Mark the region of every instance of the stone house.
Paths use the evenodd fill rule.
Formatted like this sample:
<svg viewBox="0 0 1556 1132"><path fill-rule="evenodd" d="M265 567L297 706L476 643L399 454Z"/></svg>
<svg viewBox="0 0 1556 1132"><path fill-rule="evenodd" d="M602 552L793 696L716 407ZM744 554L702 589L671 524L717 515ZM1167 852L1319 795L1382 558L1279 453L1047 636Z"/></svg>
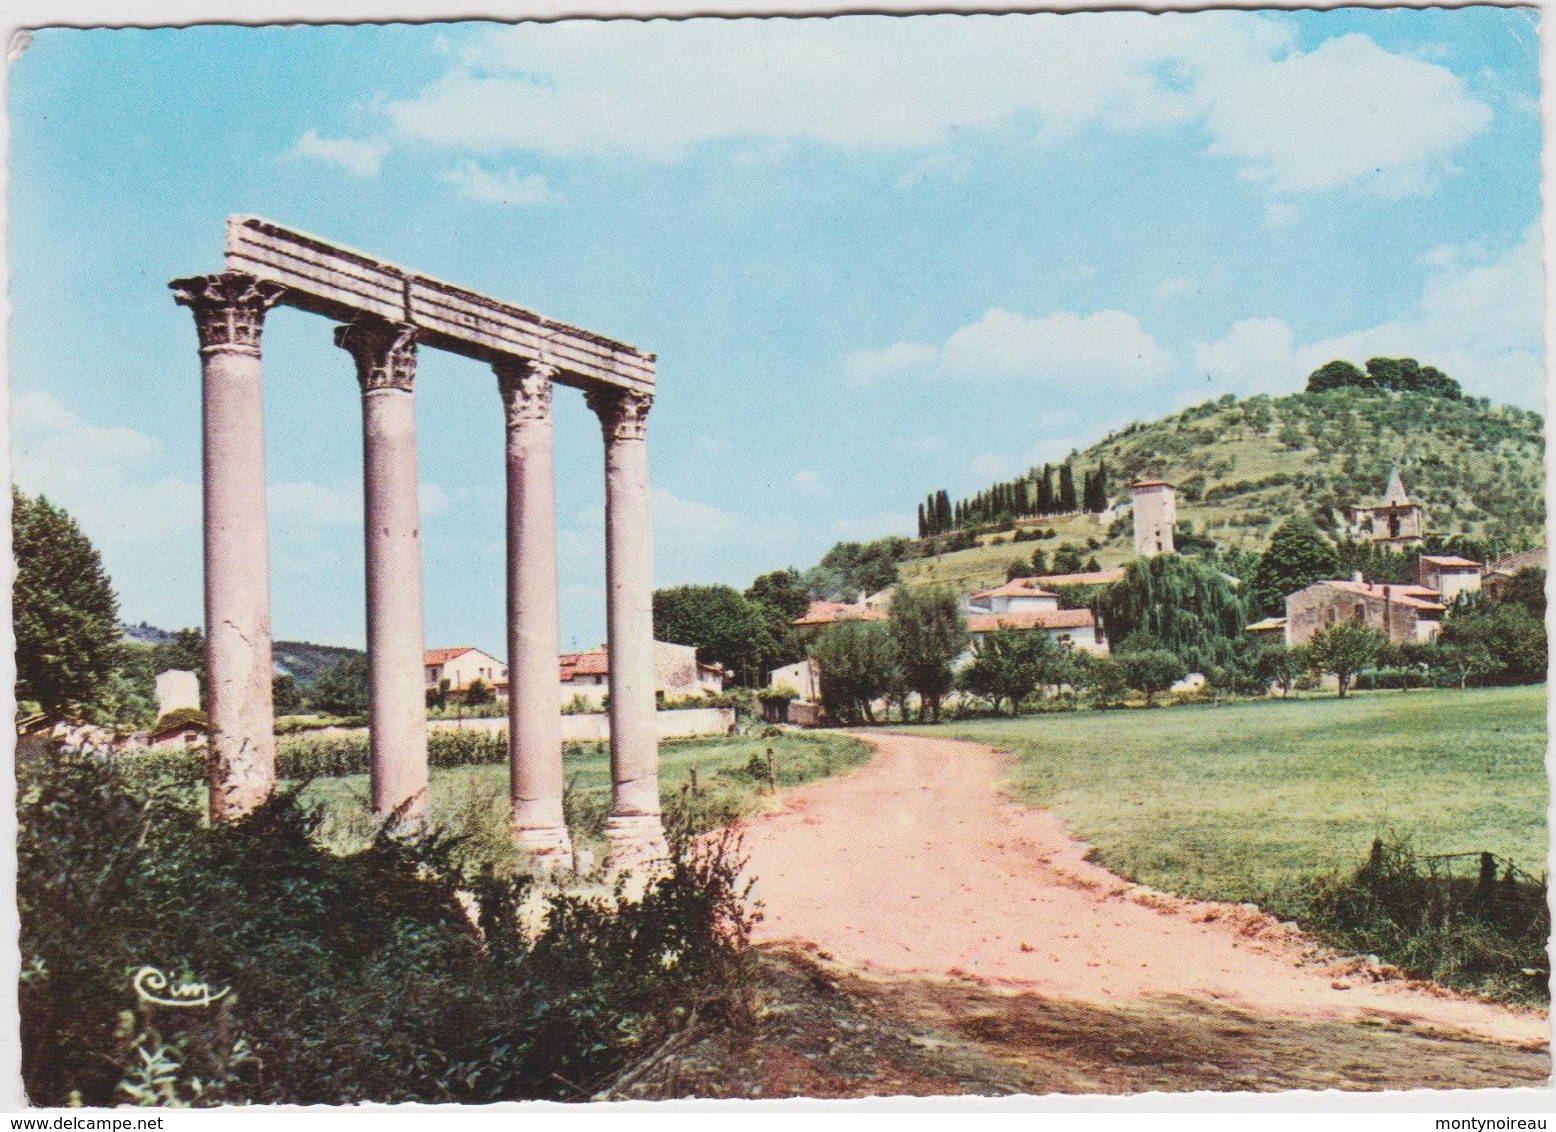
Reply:
<svg viewBox="0 0 1556 1132"><path fill-rule="evenodd" d="M424 655L425 686L430 689L436 688L447 678L451 692L461 692L467 689L474 680L479 679L494 690L505 691L508 684L508 668L502 661L480 650L469 646L425 650Z"/></svg>
<svg viewBox="0 0 1556 1132"><path fill-rule="evenodd" d="M1286 600L1286 644L1305 645L1325 626L1345 619L1380 630L1390 643L1433 640L1441 629L1444 607L1441 594L1417 585L1393 585L1366 582L1358 574L1350 580L1322 580L1292 594Z"/></svg>
<svg viewBox="0 0 1556 1132"><path fill-rule="evenodd" d="M663 701L722 693L726 674L722 666L705 664L697 658L696 649L692 646L655 641L653 645L656 696ZM561 701L564 705L578 697L592 707L600 707L609 691L609 661L607 649L603 646L588 652L559 656Z"/></svg>
<svg viewBox="0 0 1556 1132"><path fill-rule="evenodd" d="M1460 557L1443 555L1423 555L1419 557L1418 580L1422 587L1439 593L1444 604L1451 604L1461 593L1477 593L1481 590L1483 568L1481 563Z"/></svg>

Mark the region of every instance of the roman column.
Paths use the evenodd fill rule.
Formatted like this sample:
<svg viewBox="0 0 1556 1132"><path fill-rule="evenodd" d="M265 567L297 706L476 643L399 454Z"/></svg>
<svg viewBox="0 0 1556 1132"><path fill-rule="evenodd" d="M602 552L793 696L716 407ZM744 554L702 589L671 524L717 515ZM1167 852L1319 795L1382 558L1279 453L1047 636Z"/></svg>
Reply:
<svg viewBox="0 0 1556 1132"><path fill-rule="evenodd" d="M588 404L600 417L605 442L607 613L611 741L612 805L606 826L612 868L639 867L667 855L659 798L652 611L652 539L646 443L646 422L652 395L598 386L587 393Z"/></svg>
<svg viewBox="0 0 1556 1132"><path fill-rule="evenodd" d="M204 580L209 747L207 762L210 820L214 823L236 818L258 807L272 792L275 781L275 744L271 686L273 668L269 600L260 339L266 312L281 298L284 288L239 272L179 279L170 283L176 302L191 308L196 321L202 362Z"/></svg>
<svg viewBox="0 0 1556 1132"><path fill-rule="evenodd" d="M378 816L396 815L403 826L414 827L425 818L428 787L421 558L413 388L416 360L416 331L412 326L366 317L335 329L335 342L355 359L363 406L365 540L372 806Z"/></svg>
<svg viewBox="0 0 1556 1132"><path fill-rule="evenodd" d="M560 704L557 549L551 406L553 367L529 360L505 359L494 364L506 416L507 549L507 636L509 667L509 717L511 828L514 842L546 866L566 864L571 858L571 844L563 813L563 780Z"/></svg>

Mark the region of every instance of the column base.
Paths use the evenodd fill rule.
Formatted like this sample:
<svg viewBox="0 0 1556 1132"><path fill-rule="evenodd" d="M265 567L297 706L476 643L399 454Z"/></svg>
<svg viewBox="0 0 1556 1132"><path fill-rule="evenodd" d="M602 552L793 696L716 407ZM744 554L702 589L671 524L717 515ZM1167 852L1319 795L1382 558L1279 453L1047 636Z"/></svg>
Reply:
<svg viewBox="0 0 1556 1132"><path fill-rule="evenodd" d="M571 868L573 864L572 844L566 826L526 827L513 826L510 830L515 846L529 853L543 871L551 872Z"/></svg>
<svg viewBox="0 0 1556 1132"><path fill-rule="evenodd" d="M660 869L668 862L669 851L660 815L611 815L606 821L605 832L608 848L607 864L612 872L634 871L648 872Z"/></svg>

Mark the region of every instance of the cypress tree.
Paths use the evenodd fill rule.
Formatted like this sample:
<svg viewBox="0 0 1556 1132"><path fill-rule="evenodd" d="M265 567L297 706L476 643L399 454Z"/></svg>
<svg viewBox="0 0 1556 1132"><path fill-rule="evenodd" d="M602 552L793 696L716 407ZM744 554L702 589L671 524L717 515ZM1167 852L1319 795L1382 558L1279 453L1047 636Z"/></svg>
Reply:
<svg viewBox="0 0 1556 1132"><path fill-rule="evenodd" d="M925 508L923 503L919 503L917 510L917 524L918 538L922 539L926 537L928 533L926 522Z"/></svg>
<svg viewBox="0 0 1556 1132"><path fill-rule="evenodd" d="M1067 461L1060 468L1058 505L1061 512L1066 513L1078 510L1072 471Z"/></svg>
<svg viewBox="0 0 1556 1132"><path fill-rule="evenodd" d="M1054 497L1051 470L1050 466L1045 463L1038 486L1037 507L1038 515L1047 516L1054 513Z"/></svg>

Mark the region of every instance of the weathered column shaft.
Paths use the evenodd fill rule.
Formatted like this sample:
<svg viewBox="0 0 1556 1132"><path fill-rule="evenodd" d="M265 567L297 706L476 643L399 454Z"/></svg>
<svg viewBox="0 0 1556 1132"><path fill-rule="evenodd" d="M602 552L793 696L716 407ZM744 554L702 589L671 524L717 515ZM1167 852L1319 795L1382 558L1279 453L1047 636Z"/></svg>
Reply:
<svg viewBox="0 0 1556 1132"><path fill-rule="evenodd" d="M589 402L600 417L605 438L607 607L612 779L612 809L606 825L612 863L620 866L642 864L666 853L659 796L652 612L652 536L645 421L653 399L647 394L599 390L590 393Z"/></svg>
<svg viewBox="0 0 1556 1132"><path fill-rule="evenodd" d="M557 547L551 406L553 369L539 363L511 360L495 364L506 416L507 548L507 642L508 648L511 827L515 843L546 863L560 863L571 856L571 844L563 813L563 779L560 704Z"/></svg>
<svg viewBox="0 0 1556 1132"><path fill-rule="evenodd" d="M229 273L174 280L175 301L193 309L199 334L203 379L204 583L206 631L209 815L212 822L229 820L253 810L271 794L276 779L274 730L260 343L265 312L280 299L284 289L243 274Z"/></svg>
<svg viewBox="0 0 1556 1132"><path fill-rule="evenodd" d="M427 731L425 699L422 576L414 413L415 331L411 326L366 319L336 329L336 344L351 353L357 365L363 408L365 540L372 806L378 815L400 814L401 822L414 825L425 817L428 786Z"/></svg>

